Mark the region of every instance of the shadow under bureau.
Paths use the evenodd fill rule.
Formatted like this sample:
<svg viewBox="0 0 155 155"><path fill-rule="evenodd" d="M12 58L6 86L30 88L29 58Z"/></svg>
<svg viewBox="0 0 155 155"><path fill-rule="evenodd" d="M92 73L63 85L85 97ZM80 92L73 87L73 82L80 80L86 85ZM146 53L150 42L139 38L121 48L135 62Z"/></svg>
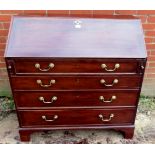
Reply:
<svg viewBox="0 0 155 155"><path fill-rule="evenodd" d="M132 138L134 133L134 125L136 114L143 78L146 62L146 52L141 24L139 19L130 18L124 19L118 18L112 18L108 19L104 18L52 17L13 17L8 40L8 43L5 54L6 61L11 87L16 107L17 114L19 122L19 132L22 141L29 141L31 132L47 130L68 129L113 129L124 132L125 138Z"/></svg>

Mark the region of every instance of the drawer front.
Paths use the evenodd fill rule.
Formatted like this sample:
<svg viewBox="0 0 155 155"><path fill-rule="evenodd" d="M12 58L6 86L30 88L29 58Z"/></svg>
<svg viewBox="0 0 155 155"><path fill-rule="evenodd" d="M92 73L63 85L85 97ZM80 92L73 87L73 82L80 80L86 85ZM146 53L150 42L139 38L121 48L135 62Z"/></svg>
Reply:
<svg viewBox="0 0 155 155"><path fill-rule="evenodd" d="M32 90L54 90L59 89L63 90L68 89L104 89L123 88L121 89L128 88L138 88L140 87L141 79L143 77L139 76L24 76L20 77L20 76L17 77L13 76L12 78L11 76L12 85L13 89Z"/></svg>
<svg viewBox="0 0 155 155"><path fill-rule="evenodd" d="M106 106L104 107L111 106L136 106L137 100L139 94L139 90L131 91L127 91L123 90L125 91L53 91L43 92L45 91L38 92L34 92L22 91L14 92L15 101L17 105L17 107L25 107L29 108L33 107L38 108L45 107L49 108L56 107L69 107L96 106Z"/></svg>
<svg viewBox="0 0 155 155"><path fill-rule="evenodd" d="M80 125L85 124L89 125L90 124L105 125L132 124L134 123L135 110L133 109L86 109L72 109L70 110L32 110L26 111L28 110L18 111L18 113L20 118L20 122L21 126L46 126L65 125Z"/></svg>
<svg viewBox="0 0 155 155"><path fill-rule="evenodd" d="M137 73L141 69L139 65L139 61L133 60L135 59L129 60L123 60L115 59L109 60L111 59L106 60L102 59L71 59L65 60L67 59L58 60L60 59L42 60L22 60L18 59L13 61L15 66L14 66L16 74L41 74L60 73Z"/></svg>

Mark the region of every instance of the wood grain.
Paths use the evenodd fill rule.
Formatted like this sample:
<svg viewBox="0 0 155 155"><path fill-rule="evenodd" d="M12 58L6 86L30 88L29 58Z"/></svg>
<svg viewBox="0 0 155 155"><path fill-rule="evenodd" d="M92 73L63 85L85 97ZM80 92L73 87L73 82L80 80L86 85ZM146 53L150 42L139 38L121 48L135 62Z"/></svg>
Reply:
<svg viewBox="0 0 155 155"><path fill-rule="evenodd" d="M86 89L134 89L139 88L139 84L142 78L142 76L130 76L132 75L124 76L116 76L118 75L111 76L107 75L101 76L97 75L99 76L12 76L11 78L12 84L12 88L16 90L60 90L67 90ZM38 85L37 80L41 80L43 86L44 85L49 85L51 80L55 80L55 84L51 84L51 86L47 87L42 87L39 83ZM100 83L101 78L102 79L104 79L106 84L110 85L114 85L109 87L108 87L103 84ZM118 79L118 83L114 84L113 84L114 79Z"/></svg>
<svg viewBox="0 0 155 155"><path fill-rule="evenodd" d="M9 42L6 52L5 57L62 57L76 57L107 58L146 58L146 51L144 43L142 27L139 19L119 19L119 17L114 19L108 19L100 18L102 19L93 18L93 21L91 18L69 17L70 18L60 17L13 17L12 24L8 42ZM75 20L81 21L81 28L75 28Z"/></svg>
<svg viewBox="0 0 155 155"><path fill-rule="evenodd" d="M133 124L134 120L134 116L135 110L133 109L88 109L72 109L68 110L27 110L19 111L20 118L22 127L27 126L25 127L36 126L44 126L44 127L49 126L60 125L58 126L72 125L86 124L88 125L95 124L102 125L102 126L111 124L115 125L122 124ZM109 119L110 114L114 114L114 117L110 120L112 121L104 122L99 118L98 114L102 114L105 118L105 119ZM54 120L56 121L48 122L42 119L42 116L46 116L48 120L53 119L54 115L58 115L58 119Z"/></svg>
<svg viewBox="0 0 155 155"><path fill-rule="evenodd" d="M132 138L134 133L134 123L146 65L146 52L140 20L129 17L119 16L108 17L98 16L91 18L85 18L77 17L27 17L14 17L11 25L8 42L5 54L5 58L11 86L15 103L19 124L19 133L22 141L29 141L31 133L38 131L65 129L113 129L121 131L125 134L125 138ZM120 63L120 67L114 71L109 72L102 68L100 64L106 64L107 69L113 69L116 63ZM50 62L55 66L48 71L44 72L35 67L35 63L39 63L41 69L47 69ZM41 80L43 85L48 85L53 78L56 82L46 89L39 84L38 85L37 80ZM49 104L39 100L39 97L43 97L45 102L49 102L54 95L58 99ZM113 95L117 98L110 103L105 103L99 99L100 96L104 97L105 101L110 101ZM53 119L54 115L58 115L58 119L50 122L44 120L41 116L46 116L46 119ZM75 28L75 20L82 20L81 28ZM101 113L104 119L109 119L111 114L115 115L107 122L103 122L99 116ZM114 85L109 87L100 82L101 78L105 80L106 84ZM117 79L118 83L114 84L112 82Z"/></svg>
<svg viewBox="0 0 155 155"><path fill-rule="evenodd" d="M127 106L131 107L129 106L135 107L137 104L138 92L140 91L136 90L122 90L96 91L64 91L60 90L62 91L40 91L42 92L34 91L15 91L14 93L15 101L17 105L18 109L30 109L35 108L35 109L59 107L59 108L64 107L70 108L75 107L79 107L77 108L84 107L93 107L95 106L104 108L109 106L110 107ZM105 101L110 101L112 97L112 96L116 96L116 99L109 103L104 102L99 99L100 96L103 96L105 99ZM45 102L51 102L53 103L44 103L44 102L39 100L39 97L44 97ZM52 98L56 95L57 99L58 100L53 101Z"/></svg>
<svg viewBox="0 0 155 155"><path fill-rule="evenodd" d="M139 62L140 64L142 60L126 59L82 59L68 59L57 58L36 59L26 59L18 58L13 61L14 66L16 74L53 74L68 73L66 74L73 73L118 73L130 73L135 74L141 69L139 65ZM46 69L48 68L50 63L53 63L54 65L55 66L47 71L42 71L35 67L35 64L40 64L40 69ZM102 64L106 64L106 69L111 70L115 69L115 65L118 64L121 66L115 70L111 72L106 71L106 70L101 67Z"/></svg>

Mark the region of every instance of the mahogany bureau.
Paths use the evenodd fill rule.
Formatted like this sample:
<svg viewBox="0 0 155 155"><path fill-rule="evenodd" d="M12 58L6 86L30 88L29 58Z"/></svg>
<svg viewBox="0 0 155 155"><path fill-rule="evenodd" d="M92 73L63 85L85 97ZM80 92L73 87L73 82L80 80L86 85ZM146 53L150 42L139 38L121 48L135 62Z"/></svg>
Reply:
<svg viewBox="0 0 155 155"><path fill-rule="evenodd" d="M21 141L30 141L30 133L38 131L63 129L67 130L72 129L113 129L124 132L125 138L132 138L134 133L134 125L139 97L141 89L146 62L146 52L141 24L140 20L132 18L127 19L113 18L108 19L104 18L52 17L13 17L8 40L5 56L10 82L16 107L17 114L19 122L19 130Z"/></svg>

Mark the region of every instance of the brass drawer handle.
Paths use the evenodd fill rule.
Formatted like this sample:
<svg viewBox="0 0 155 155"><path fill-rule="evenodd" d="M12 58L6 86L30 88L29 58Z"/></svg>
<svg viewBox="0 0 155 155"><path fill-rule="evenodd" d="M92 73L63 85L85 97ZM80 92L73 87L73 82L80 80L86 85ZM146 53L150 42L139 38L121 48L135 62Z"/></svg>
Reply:
<svg viewBox="0 0 155 155"><path fill-rule="evenodd" d="M105 103L110 103L114 100L116 100L116 96L112 96L110 100L104 100L106 99L102 96L100 96L99 99L100 100Z"/></svg>
<svg viewBox="0 0 155 155"><path fill-rule="evenodd" d="M53 79L54 80L50 80L50 84L47 85L46 83L44 86L44 83L43 85L41 80L38 80L36 81L37 83L38 84L42 87L46 87L46 88L51 86L51 85L56 83L57 82Z"/></svg>
<svg viewBox="0 0 155 155"><path fill-rule="evenodd" d="M111 121L114 116L114 114L110 114L109 118L108 119L104 119L104 116L101 114L98 115L98 116L103 122L107 122Z"/></svg>
<svg viewBox="0 0 155 155"><path fill-rule="evenodd" d="M53 63L49 63L48 68L42 69L41 70L40 65L41 64L37 63L35 64L35 68L39 69L39 70L44 72L48 71L53 68L54 68L55 65Z"/></svg>
<svg viewBox="0 0 155 155"><path fill-rule="evenodd" d="M55 96L52 97L50 103L49 101L45 101L44 97L41 96L40 98L39 96L39 100L43 102L43 103L50 104L57 100L57 97Z"/></svg>
<svg viewBox="0 0 155 155"><path fill-rule="evenodd" d="M117 65L116 63L114 69L107 69L107 65L105 64L101 64L101 68L104 69L109 72L113 72L114 71L120 67L120 64L117 63Z"/></svg>
<svg viewBox="0 0 155 155"><path fill-rule="evenodd" d="M106 82L103 78L102 80L101 78L100 83L103 84L107 87L112 87L113 85L118 83L118 79L114 79L112 84L106 84Z"/></svg>
<svg viewBox="0 0 155 155"><path fill-rule="evenodd" d="M46 116L42 116L42 119L48 122L52 122L56 120L57 118L58 120L58 115L54 115L53 118L54 119L47 119Z"/></svg>

